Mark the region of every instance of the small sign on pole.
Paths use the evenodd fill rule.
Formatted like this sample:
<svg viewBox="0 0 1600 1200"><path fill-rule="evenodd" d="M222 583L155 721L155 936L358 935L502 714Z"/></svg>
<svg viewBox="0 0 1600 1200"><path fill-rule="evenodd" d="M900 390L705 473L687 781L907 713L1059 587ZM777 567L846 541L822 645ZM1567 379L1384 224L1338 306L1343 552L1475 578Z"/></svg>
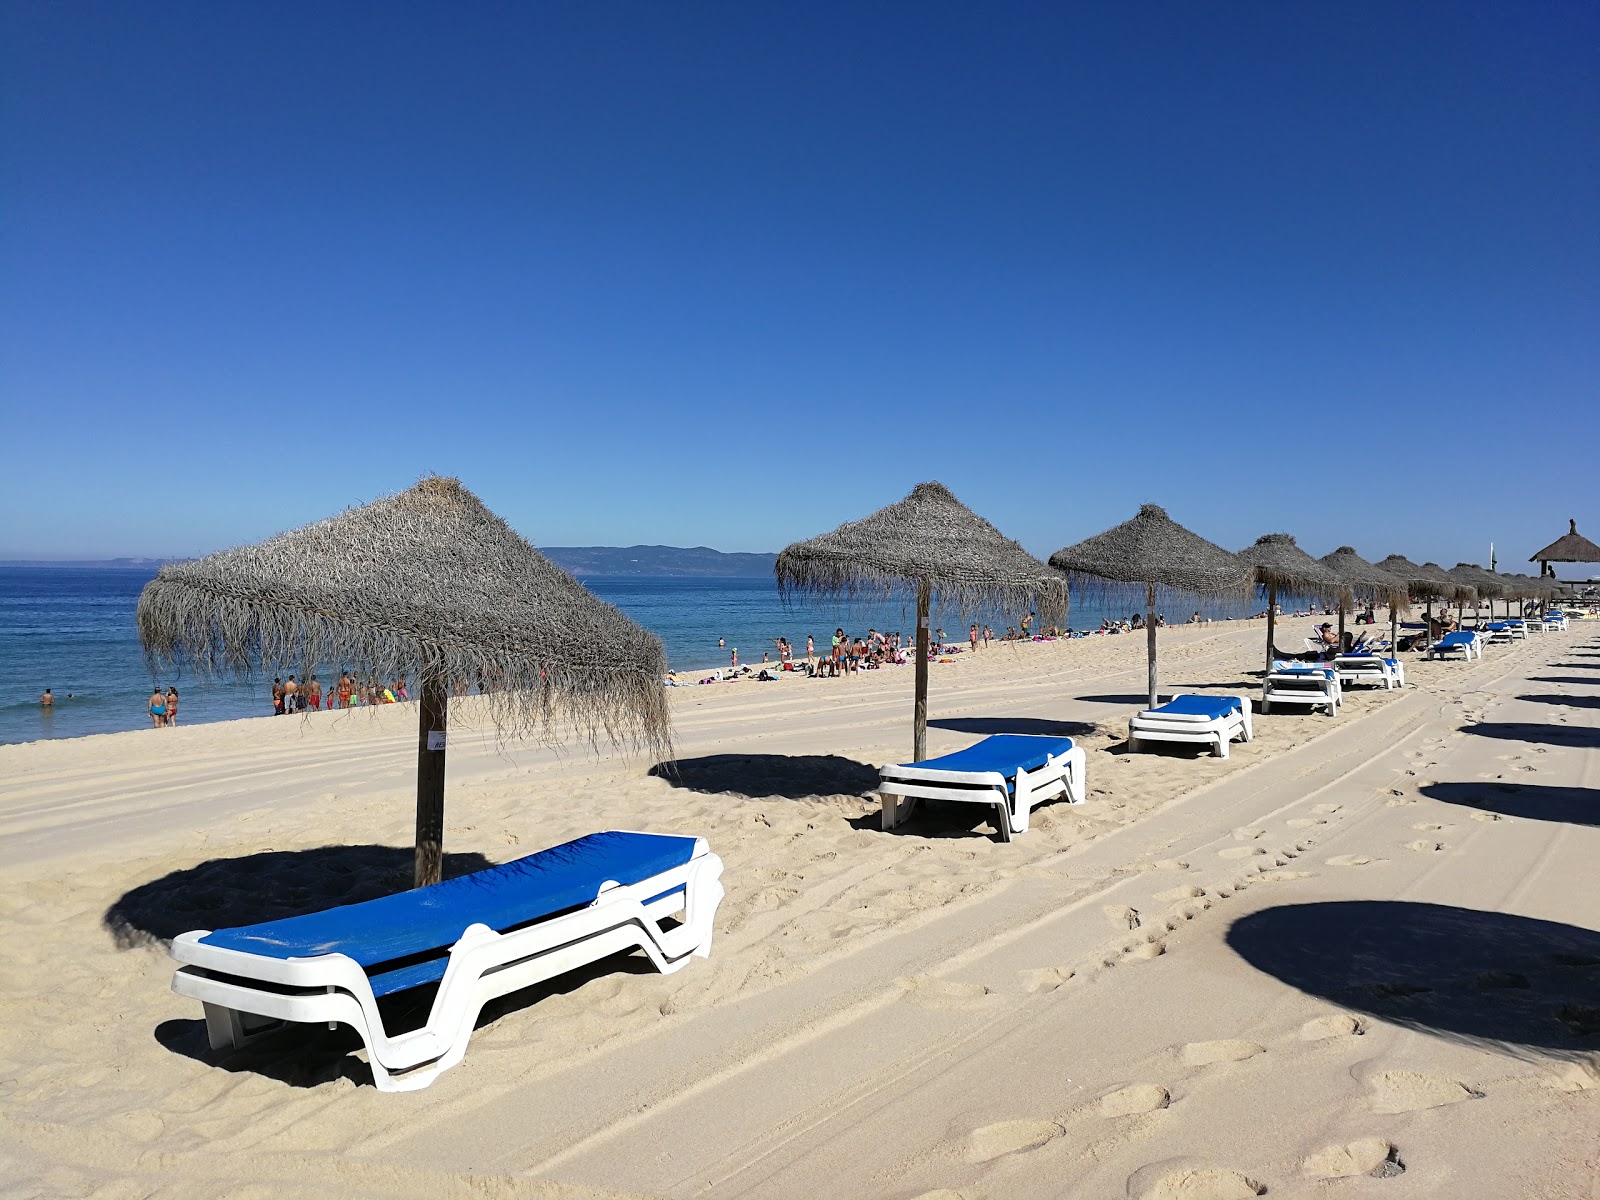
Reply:
<svg viewBox="0 0 1600 1200"><path fill-rule="evenodd" d="M444 751L446 747L446 732L437 730L428 732L427 739L427 751Z"/></svg>

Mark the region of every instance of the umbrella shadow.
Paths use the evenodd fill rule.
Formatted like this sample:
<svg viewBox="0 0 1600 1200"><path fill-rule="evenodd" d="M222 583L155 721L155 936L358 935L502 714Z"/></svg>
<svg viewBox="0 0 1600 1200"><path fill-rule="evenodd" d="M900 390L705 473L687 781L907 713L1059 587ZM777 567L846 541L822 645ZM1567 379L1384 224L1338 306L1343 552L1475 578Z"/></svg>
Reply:
<svg viewBox="0 0 1600 1200"><path fill-rule="evenodd" d="M763 798L800 799L843 795L864 796L875 791L880 777L876 767L837 755L722 754L658 763L648 773L677 787L701 793L750 799Z"/></svg>
<svg viewBox="0 0 1600 1200"><path fill-rule="evenodd" d="M229 1073L259 1075L296 1088L311 1088L343 1078L363 1087L375 1086L370 1066L354 1054L363 1047L354 1029L342 1024L331 1030L324 1025L294 1024L266 1033L241 1047L210 1050L204 1019L170 1019L155 1027L154 1038L164 1049ZM555 996L570 993L597 979L616 974L654 974L654 965L641 953L625 950L486 1003L473 1027L477 1031ZM437 984L429 984L377 1000L384 1028L392 1035L421 1027L427 1021L437 990Z"/></svg>
<svg viewBox="0 0 1600 1200"><path fill-rule="evenodd" d="M231 928L282 919L373 899L409 889L413 881L414 849L376 845L334 845L295 851L266 851L234 858L212 859L136 886L111 903L101 921L120 949L167 945L179 934L193 930ZM480 853L445 853L442 869L447 879L494 865Z"/></svg>
<svg viewBox="0 0 1600 1200"><path fill-rule="evenodd" d="M1559 684L1569 684L1592 685L1600 684L1600 676L1581 677L1575 676L1557 676L1551 677L1541 676L1529 677L1528 682L1541 682Z"/></svg>
<svg viewBox="0 0 1600 1200"><path fill-rule="evenodd" d="M930 727L956 732L980 735L1004 735L1008 734L1062 737L1084 736L1095 732L1096 727L1093 723L1078 721L1066 721L1026 717L975 717L934 719L928 722Z"/></svg>
<svg viewBox="0 0 1600 1200"><path fill-rule="evenodd" d="M1169 699L1175 695L1201 691L1227 691L1231 689L1235 694L1249 690L1253 685L1242 679L1223 682L1197 683L1174 686L1164 686L1157 695ZM1075 701L1124 705L1135 705L1141 710L1148 707L1148 692L1135 693L1091 695L1071 697Z"/></svg>
<svg viewBox="0 0 1600 1200"><path fill-rule="evenodd" d="M1600 729L1556 724L1528 722L1479 722L1464 726L1463 731L1474 735L1512 741L1544 743L1568 747L1589 748L1600 746Z"/></svg>
<svg viewBox="0 0 1600 1200"><path fill-rule="evenodd" d="M1600 696L1564 696L1556 694L1526 694L1516 697L1520 700L1554 705L1587 708L1600 708Z"/></svg>
<svg viewBox="0 0 1600 1200"><path fill-rule="evenodd" d="M1419 787L1418 792L1436 800L1477 810L1520 818L1600 827L1600 791L1588 788L1497 782L1478 783L1431 783Z"/></svg>
<svg viewBox="0 0 1600 1200"><path fill-rule="evenodd" d="M928 799L920 799L912 816L887 832L881 828L881 813L877 810L847 820L847 824L853 829L889 837L911 837L921 839L954 839L985 835L994 841L1000 841L994 811L989 805Z"/></svg>
<svg viewBox="0 0 1600 1200"><path fill-rule="evenodd" d="M1600 1048L1600 933L1571 925L1494 912L1403 901L1344 901L1275 906L1235 920L1225 937L1230 947L1251 965L1298 990L1383 1021L1450 1040L1527 1059L1586 1060Z"/></svg>

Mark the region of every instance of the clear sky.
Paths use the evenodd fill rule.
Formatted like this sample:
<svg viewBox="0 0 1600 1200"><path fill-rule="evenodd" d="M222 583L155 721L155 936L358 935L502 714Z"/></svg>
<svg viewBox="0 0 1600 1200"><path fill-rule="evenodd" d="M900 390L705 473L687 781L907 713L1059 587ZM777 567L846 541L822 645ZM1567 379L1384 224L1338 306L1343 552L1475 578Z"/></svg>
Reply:
<svg viewBox="0 0 1600 1200"><path fill-rule="evenodd" d="M1318 555L1346 541L1368 555L1483 561L1489 540L1514 564L1577 522L1600 540L1600 5L1585 2L1280 4L40 3L3 0L0 40L0 558L192 554L265 536L405 486L427 471L458 475L536 544L670 543L765 551L869 512L932 477L1040 554L1127 518L1146 499L1231 549L1283 528Z"/></svg>

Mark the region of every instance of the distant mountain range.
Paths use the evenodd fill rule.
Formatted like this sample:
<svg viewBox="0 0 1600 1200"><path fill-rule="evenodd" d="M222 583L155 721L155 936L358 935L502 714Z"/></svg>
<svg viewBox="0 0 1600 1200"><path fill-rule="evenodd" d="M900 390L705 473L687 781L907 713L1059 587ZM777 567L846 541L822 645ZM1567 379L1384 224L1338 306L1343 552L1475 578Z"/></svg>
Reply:
<svg viewBox="0 0 1600 1200"><path fill-rule="evenodd" d="M38 560L32 559L0 560L0 567L53 568L143 569L147 569L185 560L168 558L129 557L97 560Z"/></svg>
<svg viewBox="0 0 1600 1200"><path fill-rule="evenodd" d="M771 578L776 557L775 553L725 553L706 547L641 546L626 547L538 547L543 555L575 576L678 576Z"/></svg>

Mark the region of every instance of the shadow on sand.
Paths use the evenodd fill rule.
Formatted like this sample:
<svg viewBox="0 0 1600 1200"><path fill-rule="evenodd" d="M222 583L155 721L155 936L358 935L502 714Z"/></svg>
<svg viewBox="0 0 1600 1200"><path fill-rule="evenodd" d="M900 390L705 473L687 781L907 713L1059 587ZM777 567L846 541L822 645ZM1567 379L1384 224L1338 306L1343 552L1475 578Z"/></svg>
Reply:
<svg viewBox="0 0 1600 1200"><path fill-rule="evenodd" d="M736 796L742 798L773 798L796 799L842 795L864 796L875 791L880 776L876 767L837 755L720 754L656 764L649 772L676 787L707 794Z"/></svg>
<svg viewBox="0 0 1600 1200"><path fill-rule="evenodd" d="M1083 736L1095 732L1096 726L1088 722L1056 720L1026 717L974 717L933 719L928 722L930 727L956 732L987 736L1008 734L1065 737Z"/></svg>
<svg viewBox="0 0 1600 1200"><path fill-rule="evenodd" d="M1348 901L1276 906L1239 919L1228 930L1227 942L1248 963L1296 989L1393 1024L1522 1057L1586 1058L1600 1048L1600 933L1575 926L1511 915L1440 905L1393 901Z"/></svg>
<svg viewBox="0 0 1600 1200"><path fill-rule="evenodd" d="M1516 698L1524 701L1579 708L1600 708L1600 696L1565 696L1557 694L1525 694Z"/></svg>
<svg viewBox="0 0 1600 1200"><path fill-rule="evenodd" d="M1502 782L1478 782L1474 783L1430 783L1417 788L1421 794L1445 803L1512 817L1600 827L1600 791L1584 788Z"/></svg>
<svg viewBox="0 0 1600 1200"><path fill-rule="evenodd" d="M1571 676L1561 676L1547 677L1541 676L1529 677L1528 682L1540 682L1561 684L1600 685L1600 675L1583 677Z"/></svg>
<svg viewBox="0 0 1600 1200"><path fill-rule="evenodd" d="M411 888L415 855L412 849L377 845L336 845L296 851L267 851L235 858L215 858L137 886L116 900L105 912L102 923L120 948L167 944L178 934L197 929L215 930L272 921L372 899ZM481 853L446 853L442 872L447 879L493 866Z"/></svg>
<svg viewBox="0 0 1600 1200"><path fill-rule="evenodd" d="M1600 747L1600 729L1549 723L1523 722L1479 722L1462 726L1462 731L1474 735L1512 741L1582 748Z"/></svg>

